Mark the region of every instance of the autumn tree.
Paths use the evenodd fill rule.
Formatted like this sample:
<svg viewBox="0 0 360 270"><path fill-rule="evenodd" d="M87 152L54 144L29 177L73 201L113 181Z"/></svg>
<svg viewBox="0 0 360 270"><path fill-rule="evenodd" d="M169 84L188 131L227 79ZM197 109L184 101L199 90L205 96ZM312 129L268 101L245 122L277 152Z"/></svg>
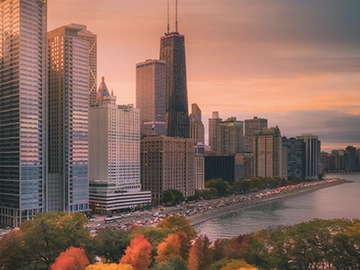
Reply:
<svg viewBox="0 0 360 270"><path fill-rule="evenodd" d="M245 260L241 259L242 260L233 260L229 262L223 267L222 266L221 270L258 270L258 268L252 265L248 264Z"/></svg>
<svg viewBox="0 0 360 270"><path fill-rule="evenodd" d="M22 231L24 246L34 262L42 262L46 264L48 268L54 263L56 258L64 251L71 246L76 247L87 247L92 240L89 231L83 227L87 221L87 218L81 213L73 213L69 214L65 212L57 213L50 212L46 213L38 213L33 220L28 220L21 223L20 230Z"/></svg>
<svg viewBox="0 0 360 270"><path fill-rule="evenodd" d="M180 258L181 247L178 234L170 234L163 242L159 244L157 251L156 261L159 265L160 264L172 258Z"/></svg>
<svg viewBox="0 0 360 270"><path fill-rule="evenodd" d="M129 234L124 231L119 230L115 227L107 227L107 228L99 230L97 235L94 239L94 247L95 251L98 256L104 257L107 262L118 262L124 254L124 249L128 246L130 242L130 238Z"/></svg>
<svg viewBox="0 0 360 270"><path fill-rule="evenodd" d="M125 255L121 258L120 263L131 264L134 269L135 270L143 270L147 269L151 262L151 251L152 247L148 240L142 234L138 234L134 236L134 238L130 241L130 245L126 248L125 253Z"/></svg>
<svg viewBox="0 0 360 270"><path fill-rule="evenodd" d="M24 247L23 243L22 232L19 230L12 230L0 239L0 269L22 269L28 263L30 259L27 251Z"/></svg>
<svg viewBox="0 0 360 270"><path fill-rule="evenodd" d="M167 261L163 263L159 264L156 264L153 268L152 266L151 270L189 270L185 261L179 258L176 258L172 257Z"/></svg>
<svg viewBox="0 0 360 270"><path fill-rule="evenodd" d="M105 264L99 263L101 264L92 264L88 266L87 266L86 270L133 270L133 267L129 264L119 264L113 263L109 264Z"/></svg>
<svg viewBox="0 0 360 270"><path fill-rule="evenodd" d="M246 259L249 257L250 253L250 248L253 241L253 237L250 235L239 235L239 236L235 238L225 247L227 259Z"/></svg>
<svg viewBox="0 0 360 270"><path fill-rule="evenodd" d="M188 263L189 270L208 270L210 266L213 262L213 250L211 247L211 243L207 236L201 235L197 237L190 250L189 256Z"/></svg>
<svg viewBox="0 0 360 270"><path fill-rule="evenodd" d="M166 229L170 230L172 233L183 232L188 235L188 236L193 238L196 237L197 233L193 227L191 226L190 221L184 217L175 215L176 216L171 216L167 218L160 222L157 226L157 228Z"/></svg>
<svg viewBox="0 0 360 270"><path fill-rule="evenodd" d="M51 270L84 270L89 263L89 261L85 253L84 249L80 248L70 247L70 248L63 252L56 258L55 263L51 266Z"/></svg>

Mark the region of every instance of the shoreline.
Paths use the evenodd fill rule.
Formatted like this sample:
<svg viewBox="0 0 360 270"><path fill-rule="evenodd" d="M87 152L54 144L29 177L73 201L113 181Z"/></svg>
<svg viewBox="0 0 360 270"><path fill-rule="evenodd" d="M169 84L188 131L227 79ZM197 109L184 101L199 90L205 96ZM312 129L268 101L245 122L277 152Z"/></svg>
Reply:
<svg viewBox="0 0 360 270"><path fill-rule="evenodd" d="M316 185L312 186L308 186L283 192L278 194L264 197L255 199L256 200L237 202L237 203L219 208L217 208L189 217L191 226L195 226L199 224L203 223L209 220L235 212L241 211L247 209L258 206L269 204L276 201L290 197L294 197L317 190L346 183L350 183L353 182L348 180L342 179L336 179L336 180L329 182L320 183ZM328 178L324 180L329 180Z"/></svg>

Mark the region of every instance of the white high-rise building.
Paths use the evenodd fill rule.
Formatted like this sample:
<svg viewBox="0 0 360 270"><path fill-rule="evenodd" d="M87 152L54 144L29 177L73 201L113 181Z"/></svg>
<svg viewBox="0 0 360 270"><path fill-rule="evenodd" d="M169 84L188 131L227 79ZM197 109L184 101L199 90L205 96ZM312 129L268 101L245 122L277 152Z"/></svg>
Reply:
<svg viewBox="0 0 360 270"><path fill-rule="evenodd" d="M71 212L88 210L88 192L89 188L88 177L88 101L89 81L88 72L89 64L88 43L77 36L81 29L71 26L62 26L47 33L48 43L48 113L47 117L48 123L48 179L46 187L47 197L47 211L64 211Z"/></svg>
<svg viewBox="0 0 360 270"><path fill-rule="evenodd" d="M16 227L23 221L29 219L37 212L45 212L46 152L46 57L46 0L1 0L0 5L0 93L0 217L0 225Z"/></svg>
<svg viewBox="0 0 360 270"><path fill-rule="evenodd" d="M141 204L151 203L150 192L141 192L140 171L140 111L132 105L116 105L116 96L109 92L106 85L103 77L97 93L97 105L90 107L89 112L89 169L90 191L90 202L98 204L97 210L103 213L107 213ZM100 195L105 192L101 188L104 184L111 187L106 189L106 195ZM123 196L127 196L125 201Z"/></svg>

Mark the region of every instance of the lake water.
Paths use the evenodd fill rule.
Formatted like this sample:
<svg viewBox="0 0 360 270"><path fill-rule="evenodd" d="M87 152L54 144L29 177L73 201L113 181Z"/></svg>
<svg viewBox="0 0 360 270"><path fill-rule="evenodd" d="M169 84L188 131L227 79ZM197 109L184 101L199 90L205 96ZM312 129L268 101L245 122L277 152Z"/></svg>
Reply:
<svg viewBox="0 0 360 270"><path fill-rule="evenodd" d="M290 225L311 220L316 218L321 219L347 218L349 219L360 218L360 173L352 174L328 174L326 178L343 178L354 182L334 186L316 190L308 193L288 198L265 205L259 206L225 215L194 226L197 231L201 234L205 234L213 241L219 238L231 238L239 235L253 232L261 229L274 228L284 225Z"/></svg>

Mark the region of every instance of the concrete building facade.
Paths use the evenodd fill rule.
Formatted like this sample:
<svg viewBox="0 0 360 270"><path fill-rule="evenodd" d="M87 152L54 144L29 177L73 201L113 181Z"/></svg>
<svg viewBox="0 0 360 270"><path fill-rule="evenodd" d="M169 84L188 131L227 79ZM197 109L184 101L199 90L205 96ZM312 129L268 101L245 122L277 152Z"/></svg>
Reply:
<svg viewBox="0 0 360 270"><path fill-rule="evenodd" d="M300 139L304 141L305 143L305 175L306 179L318 179L318 176L320 172L320 155L321 143L317 135L307 134L303 134L300 136L296 136L296 139Z"/></svg>
<svg viewBox="0 0 360 270"><path fill-rule="evenodd" d="M192 139L179 138L163 136L150 136L142 139L141 142L141 183L143 187L143 190L151 191L153 200L160 202L162 197L162 192L170 189L174 189L182 192L184 197L186 197L194 195L196 186L195 177L195 163L194 140Z"/></svg>
<svg viewBox="0 0 360 270"><path fill-rule="evenodd" d="M243 121L238 121L234 116L223 121L219 122L217 129L217 152L216 150L217 155L234 155L243 153Z"/></svg>
<svg viewBox="0 0 360 270"><path fill-rule="evenodd" d="M255 131L259 131L263 129L268 127L268 121L269 120L261 118L255 117L252 119L247 119L244 121L245 125L244 132L244 152L247 153L252 153L253 151L253 137L255 133Z"/></svg>
<svg viewBox="0 0 360 270"><path fill-rule="evenodd" d="M204 124L203 125L201 115L201 111L199 107L196 103L193 103L191 108L192 108L190 116L190 138L194 139L196 143L200 143L204 144L205 139L205 135Z"/></svg>
<svg viewBox="0 0 360 270"><path fill-rule="evenodd" d="M217 150L217 129L219 125L219 124L222 120L223 119L219 118L219 112L215 112L212 112L212 118L209 118L209 136L209 146L210 146L212 151L216 152Z"/></svg>

